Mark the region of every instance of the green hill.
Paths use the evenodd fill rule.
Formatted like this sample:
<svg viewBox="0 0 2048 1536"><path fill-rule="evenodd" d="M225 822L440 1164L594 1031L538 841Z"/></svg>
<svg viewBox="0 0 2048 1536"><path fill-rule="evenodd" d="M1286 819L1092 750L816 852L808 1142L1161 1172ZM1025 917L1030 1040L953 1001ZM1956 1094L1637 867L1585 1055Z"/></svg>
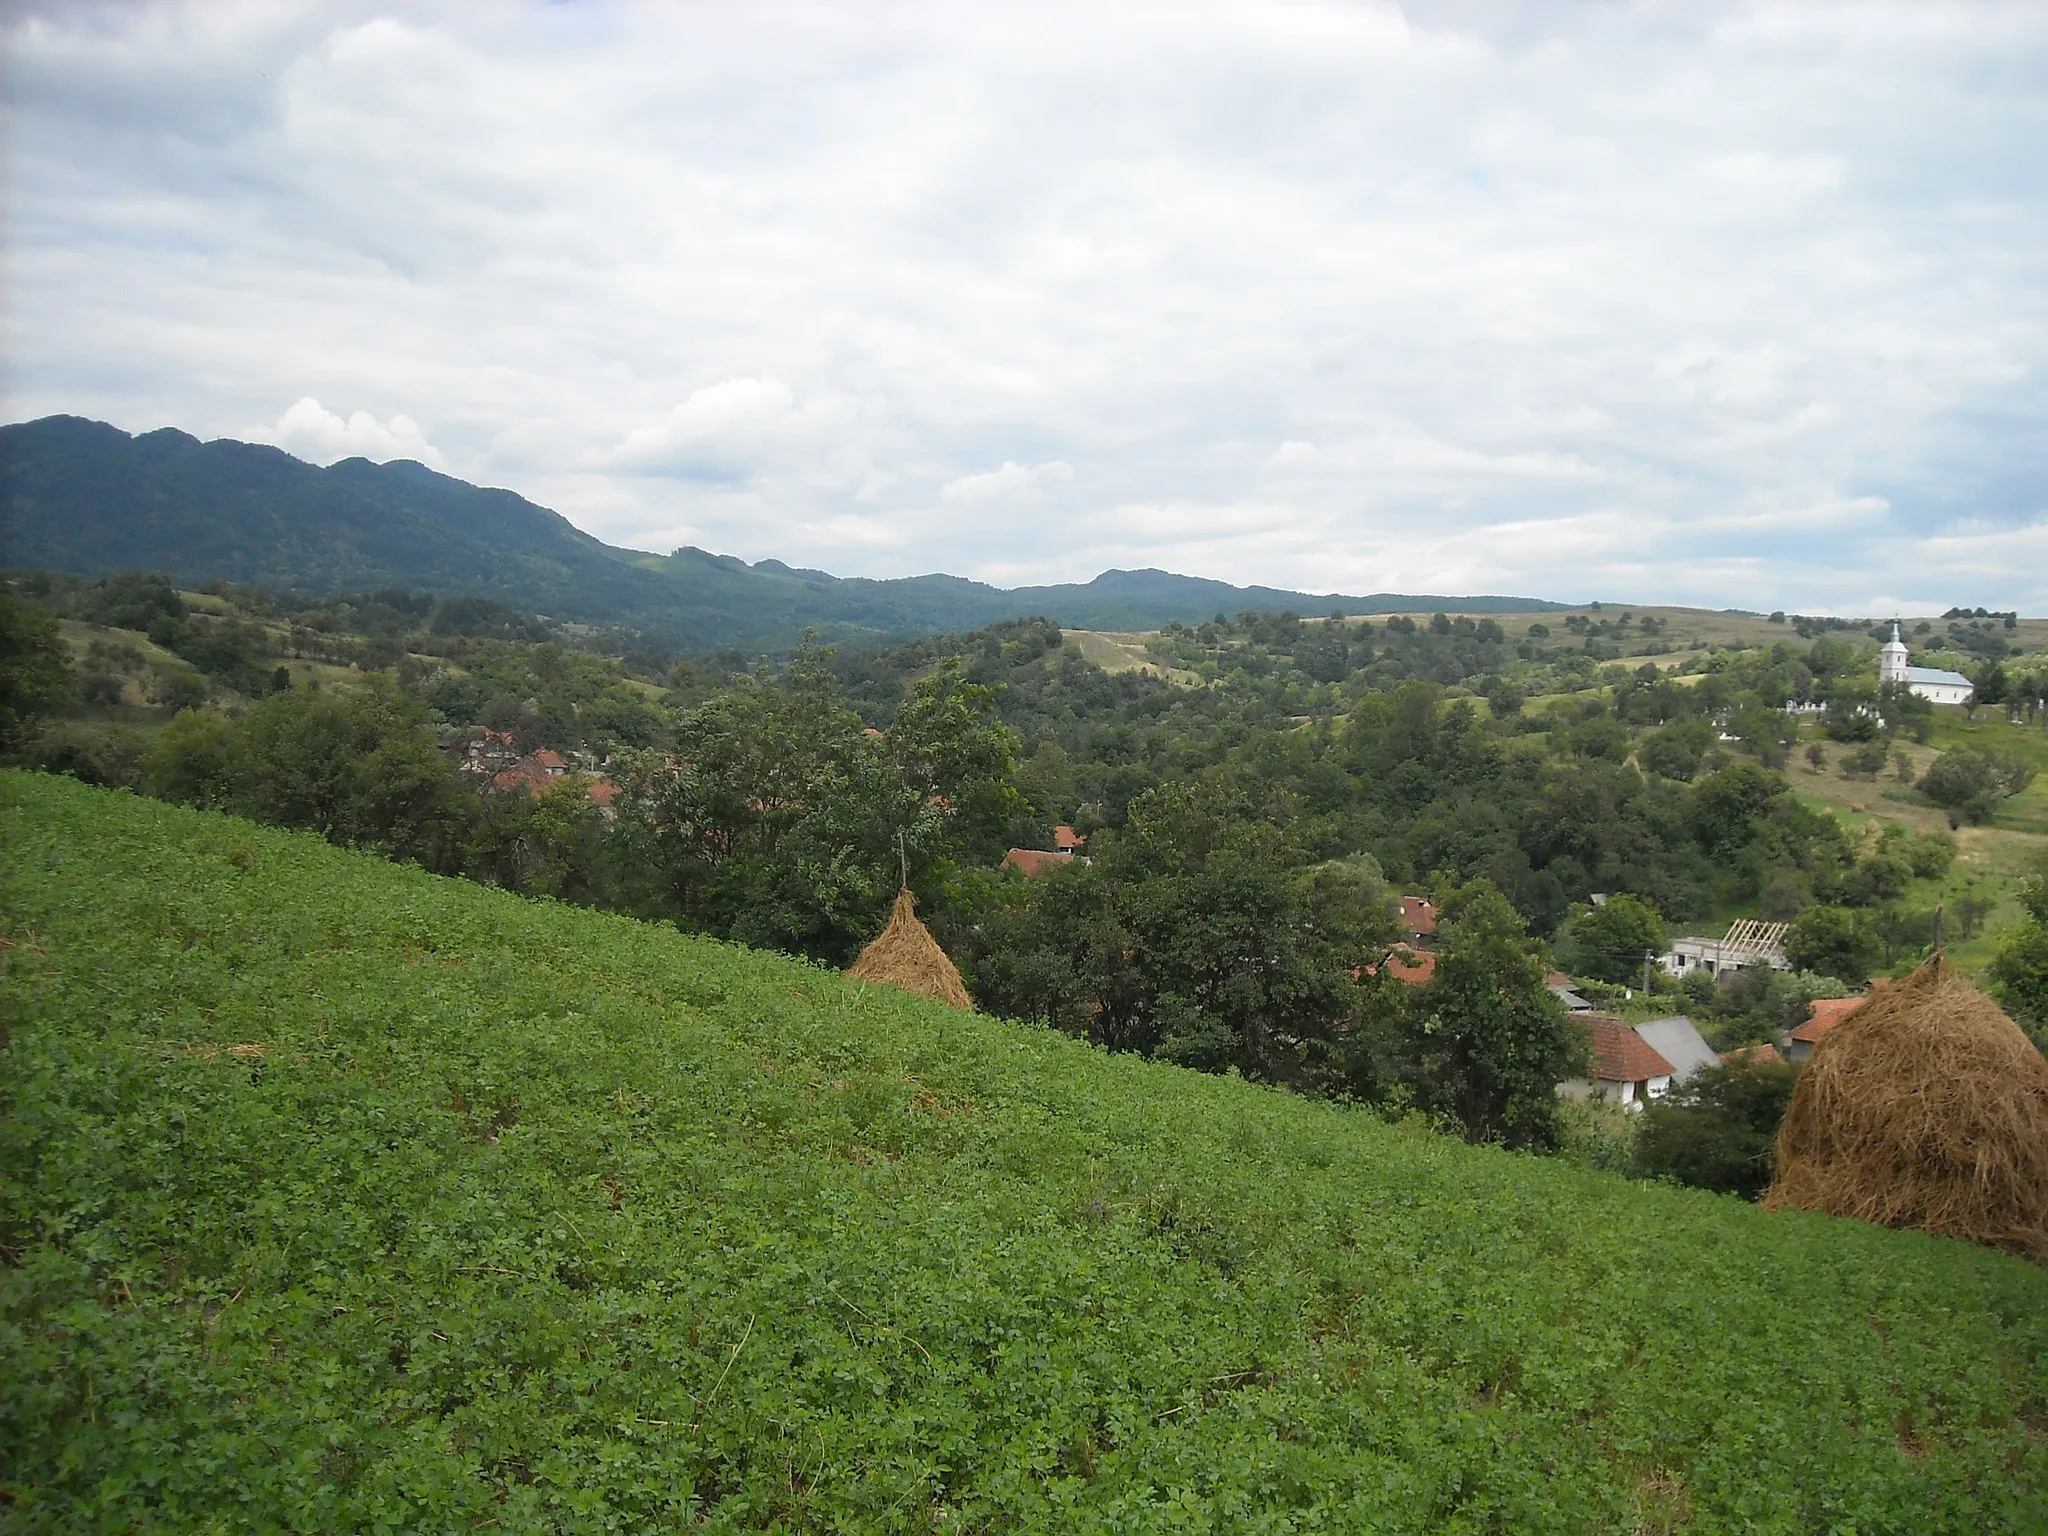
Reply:
<svg viewBox="0 0 2048 1536"><path fill-rule="evenodd" d="M0 1521L11 1530L406 1530L1713 1531L2020 1531L2048 1527L2048 1273L1972 1247L1583 1173L1240 1083L1099 1053L1051 1033L957 1013L788 961L597 913L520 900L231 819L13 773L0 778L5 1120L0 1122Z"/></svg>
<svg viewBox="0 0 2048 1536"><path fill-rule="evenodd" d="M1560 606L1520 598L1404 596L1331 597L1215 582L1150 570L1106 572L1089 583L1004 590L944 574L877 582L683 548L666 557L608 546L511 491L480 488L406 460L380 465L356 458L320 469L272 447L222 440L204 442L170 427L136 436L78 417L56 416L0 427L0 561L94 577L124 570L157 570L192 585L216 579L318 593L401 585L432 592L477 594L557 617L638 627L685 648L780 648L814 626L829 638L959 632L1010 619L1041 615L1083 629L1138 630L1247 609L1356 614L1430 610L1517 611Z"/></svg>

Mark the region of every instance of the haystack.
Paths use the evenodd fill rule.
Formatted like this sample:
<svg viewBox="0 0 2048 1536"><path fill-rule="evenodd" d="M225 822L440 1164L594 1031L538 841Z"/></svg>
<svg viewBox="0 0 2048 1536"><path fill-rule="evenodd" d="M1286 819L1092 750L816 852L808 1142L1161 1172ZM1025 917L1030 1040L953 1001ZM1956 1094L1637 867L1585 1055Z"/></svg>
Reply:
<svg viewBox="0 0 2048 1536"><path fill-rule="evenodd" d="M955 966L915 914L915 899L906 887L896 897L890 921L881 934L865 948L846 974L865 981L887 983L915 994L971 1010L974 1004Z"/></svg>
<svg viewBox="0 0 2048 1536"><path fill-rule="evenodd" d="M1883 989L1842 1019L1816 1047L1800 1076L1779 1135L1776 1179L1764 1198L1764 1207L1810 1209L1975 1241L2048 1264L2048 1063L2004 1012L1937 955L1913 975Z"/></svg>

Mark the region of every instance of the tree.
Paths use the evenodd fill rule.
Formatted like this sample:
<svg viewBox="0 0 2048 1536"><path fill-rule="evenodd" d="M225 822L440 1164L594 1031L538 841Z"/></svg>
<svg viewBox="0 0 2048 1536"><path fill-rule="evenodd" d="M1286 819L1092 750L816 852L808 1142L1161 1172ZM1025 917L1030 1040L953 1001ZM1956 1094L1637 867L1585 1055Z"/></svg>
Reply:
<svg viewBox="0 0 2048 1536"><path fill-rule="evenodd" d="M1957 748L1938 755L1922 778L1918 787L1933 801L1950 812L1952 826L1960 819L1977 825L1993 819L2000 800L2019 794L2033 781L2034 768L2011 758L1980 748Z"/></svg>
<svg viewBox="0 0 2048 1536"><path fill-rule="evenodd" d="M1678 1092L1646 1108L1635 1146L1636 1173L1641 1177L1668 1178L1685 1185L1758 1199L1773 1177L1776 1137L1797 1079L1797 1069L1787 1064L1735 1061L1702 1069Z"/></svg>
<svg viewBox="0 0 2048 1536"><path fill-rule="evenodd" d="M1811 772L1818 773L1822 771L1827 759L1825 747L1817 741L1808 745L1805 754Z"/></svg>
<svg viewBox="0 0 2048 1536"><path fill-rule="evenodd" d="M1555 1085L1584 1070L1589 1045L1544 984L1544 967L1514 910L1489 882L1480 880L1453 893L1441 907L1439 956L1433 981L1409 995L1406 1032L1414 1060L1411 1071L1419 1103L1455 1117L1471 1141L1497 1141L1517 1147L1551 1148L1557 1140Z"/></svg>
<svg viewBox="0 0 2048 1536"><path fill-rule="evenodd" d="M1878 944L1866 921L1859 914L1839 906L1817 905L1806 908L1793 923L1785 942L1786 955L1798 969L1858 984L1868 976L1877 959Z"/></svg>
<svg viewBox="0 0 2048 1536"><path fill-rule="evenodd" d="M2022 886L2021 899L2027 917L2007 932L1987 973L2002 1004L2029 1032L2037 1044L2048 1050L2048 878L2033 876Z"/></svg>
<svg viewBox="0 0 2048 1536"><path fill-rule="evenodd" d="M1604 904L1589 907L1573 918L1564 937L1563 954L1573 973L1615 983L1625 983L1638 974L1645 954L1661 954L1670 946L1662 915L1649 903L1633 895L1622 893L1611 896Z"/></svg>
<svg viewBox="0 0 2048 1536"><path fill-rule="evenodd" d="M13 752L32 737L41 719L68 704L73 692L68 653L55 615L23 605L11 591L0 587L0 752Z"/></svg>

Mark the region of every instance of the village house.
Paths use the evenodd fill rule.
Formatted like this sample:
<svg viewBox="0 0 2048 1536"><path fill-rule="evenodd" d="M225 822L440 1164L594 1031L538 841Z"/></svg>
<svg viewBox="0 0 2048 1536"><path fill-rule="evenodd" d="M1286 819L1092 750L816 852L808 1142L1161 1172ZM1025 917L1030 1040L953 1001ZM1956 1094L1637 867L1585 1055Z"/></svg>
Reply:
<svg viewBox="0 0 2048 1536"><path fill-rule="evenodd" d="M1400 898L1397 931L1401 939L1420 949L1433 949L1437 928L1437 909L1433 902L1418 896L1404 896Z"/></svg>
<svg viewBox="0 0 2048 1536"><path fill-rule="evenodd" d="M1866 1001L1862 996L1837 999L1820 999L1809 1003L1808 1018L1792 1030L1786 1038L1787 1051L1792 1061L1802 1063L1808 1059L1817 1045L1848 1014Z"/></svg>
<svg viewBox="0 0 2048 1536"><path fill-rule="evenodd" d="M1566 1006L1568 1012L1574 1015L1592 1014L1595 1010L1594 1004L1576 989L1567 975L1557 971L1546 972L1544 980L1546 988Z"/></svg>
<svg viewBox="0 0 2048 1536"><path fill-rule="evenodd" d="M1072 851L1009 848L999 866L1004 869L1013 869L1027 878L1039 878L1069 864L1074 857Z"/></svg>
<svg viewBox="0 0 2048 1536"><path fill-rule="evenodd" d="M1584 1020L1591 1038L1592 1062L1590 1078L1569 1079L1557 1085L1557 1096L1573 1099L1601 1099L1622 1105L1625 1109L1640 1110L1648 1101L1662 1097L1671 1087L1675 1069L1655 1048L1617 1017L1594 1015Z"/></svg>

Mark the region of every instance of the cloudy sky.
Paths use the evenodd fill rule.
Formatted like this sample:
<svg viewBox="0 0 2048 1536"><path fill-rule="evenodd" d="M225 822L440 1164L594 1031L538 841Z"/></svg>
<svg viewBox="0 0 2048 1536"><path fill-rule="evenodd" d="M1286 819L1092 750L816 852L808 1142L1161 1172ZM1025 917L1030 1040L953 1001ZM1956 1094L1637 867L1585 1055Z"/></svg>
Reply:
<svg viewBox="0 0 2048 1536"><path fill-rule="evenodd" d="M664 551L682 543L865 575L947 570L1012 585L1144 565L1319 591L1491 592L1861 613L1979 603L2048 613L2048 5L1414 3L894 4L28 4L5 3L5 419L61 412L275 442L309 459L409 457L535 498L609 541Z"/></svg>

